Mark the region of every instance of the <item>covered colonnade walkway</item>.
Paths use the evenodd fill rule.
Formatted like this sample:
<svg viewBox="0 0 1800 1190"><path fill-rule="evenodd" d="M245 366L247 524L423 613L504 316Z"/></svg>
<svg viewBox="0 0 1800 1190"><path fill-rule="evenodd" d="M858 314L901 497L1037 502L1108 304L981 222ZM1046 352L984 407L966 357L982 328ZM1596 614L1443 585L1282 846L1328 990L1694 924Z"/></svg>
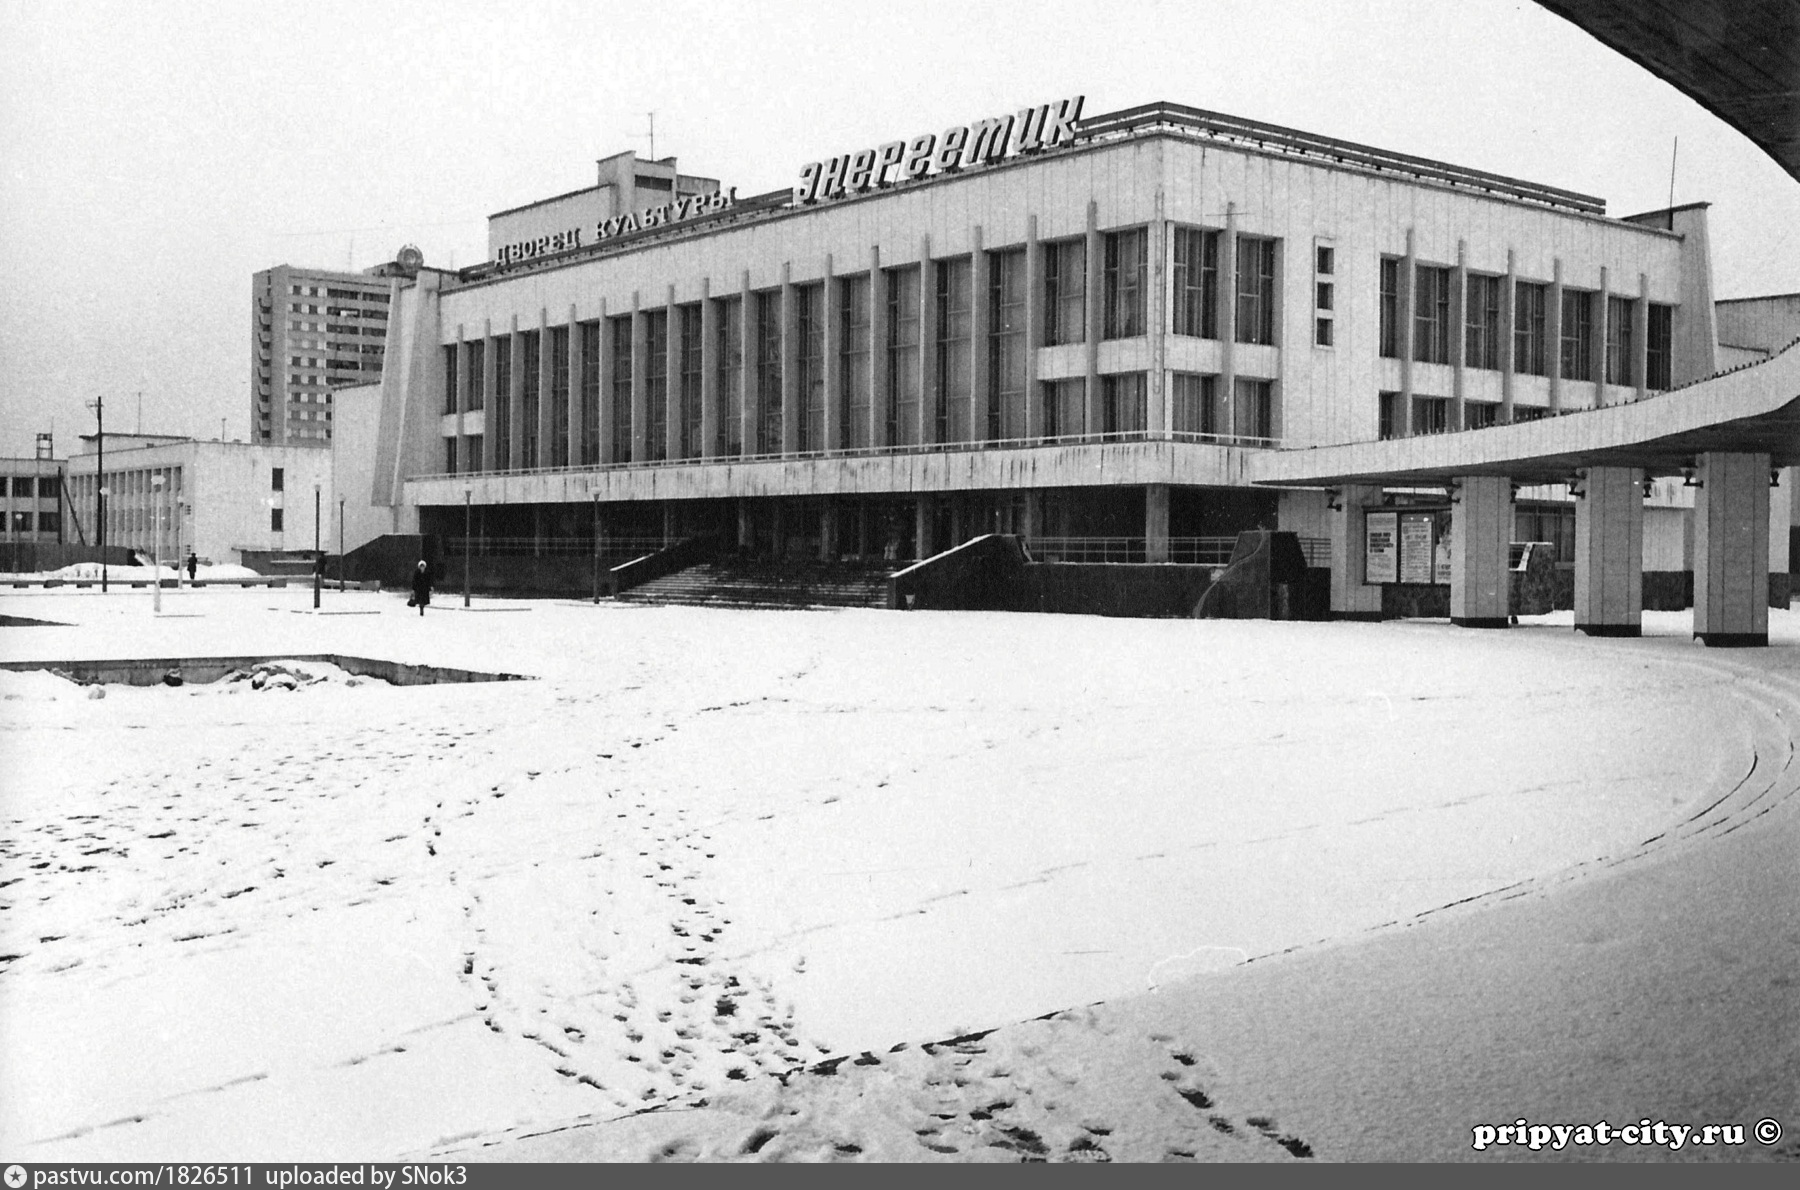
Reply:
<svg viewBox="0 0 1800 1190"><path fill-rule="evenodd" d="M1505 627L1509 622L1509 559L1514 491L1522 485L1569 484L1576 499L1575 626L1588 634L1637 636L1642 622L1643 487L1654 477L1682 476L1694 489L1694 635L1713 647L1768 644L1771 488L1782 469L1800 465L1800 342L1765 361L1638 401L1477 430L1259 454L1250 465L1252 482L1268 486L1324 488L1331 492L1332 613L1341 618L1379 617L1382 590L1367 580L1366 517L1381 508L1384 488L1443 488L1451 496L1450 609L1452 622L1467 627Z"/></svg>

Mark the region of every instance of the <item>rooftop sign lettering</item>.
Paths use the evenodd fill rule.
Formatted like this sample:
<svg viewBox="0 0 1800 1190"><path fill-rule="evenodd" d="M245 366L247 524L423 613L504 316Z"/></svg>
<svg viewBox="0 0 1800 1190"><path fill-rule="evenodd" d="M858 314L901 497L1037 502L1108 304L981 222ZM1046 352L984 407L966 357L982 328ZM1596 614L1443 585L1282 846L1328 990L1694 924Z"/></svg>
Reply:
<svg viewBox="0 0 1800 1190"><path fill-rule="evenodd" d="M838 199L979 164L986 164L1074 142L1085 96L1079 96L1023 110L1015 114L950 128L941 134L929 133L805 165L793 199L798 205Z"/></svg>
<svg viewBox="0 0 1800 1190"><path fill-rule="evenodd" d="M726 191L686 196L659 206L599 221L587 230L580 226L501 246L495 254L495 264L504 267L545 255L574 249L640 231L674 224L700 216L721 213L736 204L736 187Z"/></svg>

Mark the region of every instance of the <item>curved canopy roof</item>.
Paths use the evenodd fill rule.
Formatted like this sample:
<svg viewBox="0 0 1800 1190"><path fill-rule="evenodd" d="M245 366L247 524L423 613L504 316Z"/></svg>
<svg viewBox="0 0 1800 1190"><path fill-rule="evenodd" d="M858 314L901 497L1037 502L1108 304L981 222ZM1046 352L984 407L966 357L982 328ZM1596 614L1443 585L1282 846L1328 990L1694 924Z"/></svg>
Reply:
<svg viewBox="0 0 1800 1190"><path fill-rule="evenodd" d="M1800 341L1774 357L1643 400L1484 429L1398 439L1255 453L1248 464L1253 483L1276 486L1321 487L1367 484L1434 486L1468 475L1503 475L1525 484L1563 482L1579 469L1602 466L1642 468L1652 475L1679 475L1699 454L1716 451L1770 454L1772 467L1800 465Z"/></svg>
<svg viewBox="0 0 1800 1190"><path fill-rule="evenodd" d="M1791 0L1537 0L1543 6L1676 87L1748 137L1794 177L1800 180L1800 5Z"/></svg>

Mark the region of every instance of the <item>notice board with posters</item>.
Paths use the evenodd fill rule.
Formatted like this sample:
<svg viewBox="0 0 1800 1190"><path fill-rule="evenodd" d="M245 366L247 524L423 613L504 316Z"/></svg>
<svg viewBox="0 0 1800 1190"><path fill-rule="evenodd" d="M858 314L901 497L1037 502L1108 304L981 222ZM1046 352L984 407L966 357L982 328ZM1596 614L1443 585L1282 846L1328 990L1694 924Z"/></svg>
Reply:
<svg viewBox="0 0 1800 1190"><path fill-rule="evenodd" d="M1399 524L1399 582L1407 584L1431 584L1433 577L1433 515L1427 512L1401 514Z"/></svg>
<svg viewBox="0 0 1800 1190"><path fill-rule="evenodd" d="M1398 581L1398 514L1393 512L1370 512L1365 517L1365 584L1391 583Z"/></svg>

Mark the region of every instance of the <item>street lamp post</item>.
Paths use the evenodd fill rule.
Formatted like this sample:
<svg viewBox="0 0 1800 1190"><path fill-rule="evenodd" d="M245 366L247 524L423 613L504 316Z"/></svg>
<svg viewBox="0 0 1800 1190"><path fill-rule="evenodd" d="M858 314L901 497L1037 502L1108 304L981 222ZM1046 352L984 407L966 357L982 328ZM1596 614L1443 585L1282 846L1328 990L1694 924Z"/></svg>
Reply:
<svg viewBox="0 0 1800 1190"><path fill-rule="evenodd" d="M160 615L162 609L160 571L160 558L162 539L162 496L166 477L158 472L151 477L153 493L151 510L152 528L152 581L154 614Z"/></svg>
<svg viewBox="0 0 1800 1190"><path fill-rule="evenodd" d="M344 545L344 518L345 498L340 496L339 503L339 589L341 594L345 589L345 573L346 565Z"/></svg>
<svg viewBox="0 0 1800 1190"><path fill-rule="evenodd" d="M314 483L315 505L315 533L313 603L314 610L318 610L320 606L323 566L323 559L321 549L321 492L319 483Z"/></svg>
<svg viewBox="0 0 1800 1190"><path fill-rule="evenodd" d="M470 607L470 569L471 561L470 544L472 517L472 485L466 482L463 486L465 498L465 524L463 562L463 605L466 609Z"/></svg>
<svg viewBox="0 0 1800 1190"><path fill-rule="evenodd" d="M592 561L593 581L593 603L598 604L600 600L600 576L601 554L600 520L598 490L592 492L593 524L593 557Z"/></svg>

